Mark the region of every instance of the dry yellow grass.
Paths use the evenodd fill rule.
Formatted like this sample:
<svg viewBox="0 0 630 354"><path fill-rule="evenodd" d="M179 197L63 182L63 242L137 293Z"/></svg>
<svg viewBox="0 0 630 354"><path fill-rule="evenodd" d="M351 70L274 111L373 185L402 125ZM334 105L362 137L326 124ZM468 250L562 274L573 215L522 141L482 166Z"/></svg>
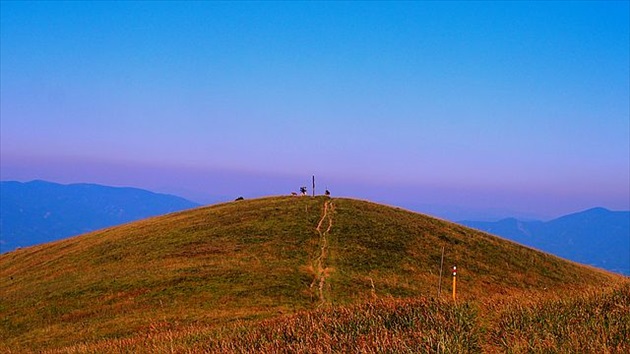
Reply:
<svg viewBox="0 0 630 354"><path fill-rule="evenodd" d="M252 321L240 321L220 328L201 325L191 325L184 328L175 328L166 322L157 322L146 331L124 339L112 339L70 346L45 352L50 354L71 353L344 353L526 353L552 352L557 353L627 353L630 349L630 282L622 281L605 288L587 290L571 294L559 293L552 295L542 293L497 297L490 300L457 302L429 298L375 300L355 305L334 307L300 312L271 319Z"/></svg>
<svg viewBox="0 0 630 354"><path fill-rule="evenodd" d="M395 208L356 200L335 198L330 213L332 227L326 232L326 250L321 269L325 278L322 289L324 302L310 285L319 274L315 260L322 254L321 236L316 228L321 219L327 197L273 197L209 206L120 226L45 245L18 250L0 256L0 348L17 352L85 347L102 343L115 347L147 337L184 338L186 343L199 332L212 331L238 321L248 323L315 309L343 308L375 299L429 299L437 294L441 247L446 246L445 267L457 263L459 270L459 301L475 301L525 292L561 293L566 289L580 290L619 281L621 277L599 270L583 266L451 223ZM443 300L447 300L450 278L445 270Z"/></svg>

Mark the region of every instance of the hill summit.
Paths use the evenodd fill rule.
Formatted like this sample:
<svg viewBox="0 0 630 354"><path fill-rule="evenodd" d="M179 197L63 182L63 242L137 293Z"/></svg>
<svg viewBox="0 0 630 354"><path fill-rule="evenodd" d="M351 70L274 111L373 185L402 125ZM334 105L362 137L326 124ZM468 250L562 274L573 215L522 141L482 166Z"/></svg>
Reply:
<svg viewBox="0 0 630 354"><path fill-rule="evenodd" d="M335 305L349 305L376 298L436 297L441 286L441 298L450 298L450 265L458 266L457 299L475 299L515 293L583 288L608 282L618 276L539 252L500 238L432 217L365 201L322 197L273 197L238 201L193 209L110 228L52 243L18 250L0 255L0 328L6 347L51 348L104 338L119 338L150 331L157 322L179 327L194 323L221 324L237 320L262 318ZM444 246L444 271L440 285L440 265Z"/></svg>

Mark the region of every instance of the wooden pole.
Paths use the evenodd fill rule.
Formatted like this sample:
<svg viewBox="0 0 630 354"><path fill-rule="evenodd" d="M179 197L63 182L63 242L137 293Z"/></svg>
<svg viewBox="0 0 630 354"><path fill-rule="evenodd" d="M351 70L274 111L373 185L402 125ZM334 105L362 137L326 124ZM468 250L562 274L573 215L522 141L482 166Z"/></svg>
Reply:
<svg viewBox="0 0 630 354"><path fill-rule="evenodd" d="M442 245L442 250L440 268L439 278L438 293L438 299L441 295L441 286L443 270L443 266L444 254L445 247L443 246Z"/></svg>
<svg viewBox="0 0 630 354"><path fill-rule="evenodd" d="M313 198L315 195L315 177L313 174L312 179L312 188L313 186L312 190Z"/></svg>

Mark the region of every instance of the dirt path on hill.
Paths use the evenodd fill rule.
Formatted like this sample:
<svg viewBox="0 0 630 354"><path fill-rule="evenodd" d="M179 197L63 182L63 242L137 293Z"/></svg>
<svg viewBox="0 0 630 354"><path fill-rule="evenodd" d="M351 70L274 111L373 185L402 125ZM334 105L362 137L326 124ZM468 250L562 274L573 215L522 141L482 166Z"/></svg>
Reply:
<svg viewBox="0 0 630 354"><path fill-rule="evenodd" d="M323 293L326 278L329 276L329 270L326 266L325 263L328 252L328 236L333 224L332 216L331 214L334 210L334 205L330 199L324 203L322 216L316 228L319 236L320 255L314 260L314 264L313 266L315 274L314 278L310 286L311 290L318 283L318 294L320 301L320 305L325 303L324 291ZM322 226L327 219L328 221L328 225L325 231L322 231Z"/></svg>

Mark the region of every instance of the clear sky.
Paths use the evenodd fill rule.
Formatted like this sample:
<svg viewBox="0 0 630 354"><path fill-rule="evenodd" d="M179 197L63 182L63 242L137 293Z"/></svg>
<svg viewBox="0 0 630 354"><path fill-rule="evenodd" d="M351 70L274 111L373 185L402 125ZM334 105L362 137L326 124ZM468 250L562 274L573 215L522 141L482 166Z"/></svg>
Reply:
<svg viewBox="0 0 630 354"><path fill-rule="evenodd" d="M257 196L289 192L309 183L313 174L336 195L346 195L421 209L423 205L448 205L468 208L509 210L549 217L597 206L630 210L630 9L628 1L555 2L225 2L1 2L1 7L1 122L1 179L6 180L46 179L62 183L85 182L133 186L178 194L203 203L215 197Z"/></svg>

